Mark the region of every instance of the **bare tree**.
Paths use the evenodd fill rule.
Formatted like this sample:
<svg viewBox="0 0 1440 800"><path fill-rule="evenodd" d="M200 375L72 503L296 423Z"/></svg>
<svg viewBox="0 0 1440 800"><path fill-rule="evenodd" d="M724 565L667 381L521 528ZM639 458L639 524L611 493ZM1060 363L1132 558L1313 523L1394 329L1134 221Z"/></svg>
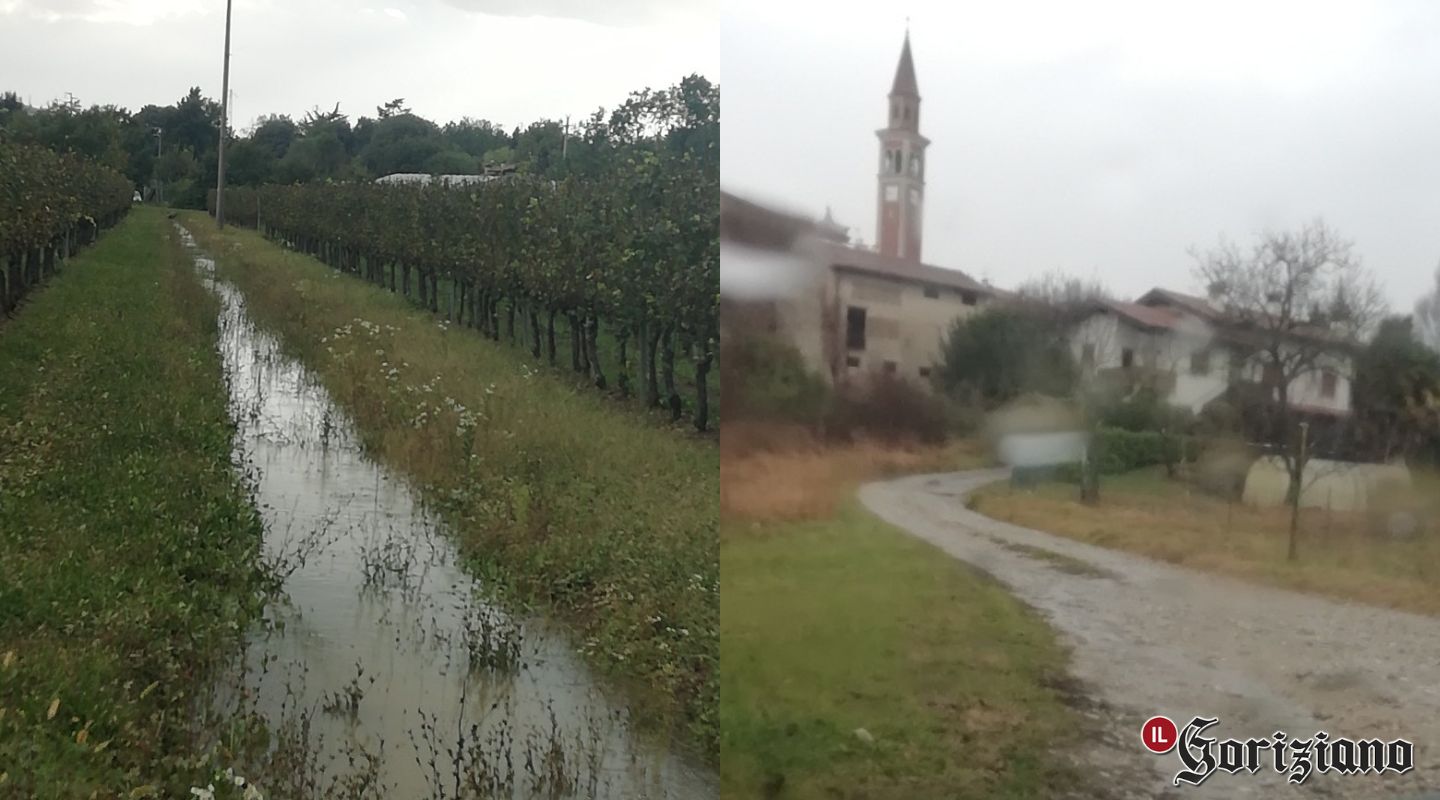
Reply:
<svg viewBox="0 0 1440 800"><path fill-rule="evenodd" d="M1289 499L1296 514L1307 455L1291 399L1292 384L1300 377L1325 369L1353 375L1352 353L1363 333L1377 321L1384 309L1378 286L1353 251L1353 245L1318 219L1294 231L1262 233L1248 251L1223 241L1209 252L1191 251L1197 262L1195 273L1228 319L1247 354L1248 363L1259 366L1270 433L1289 476Z"/></svg>
<svg viewBox="0 0 1440 800"><path fill-rule="evenodd" d="M1434 276L1434 286L1431 292L1417 301L1414 312L1415 333L1422 342L1434 350L1440 351L1440 266L1437 266Z"/></svg>
<svg viewBox="0 0 1440 800"><path fill-rule="evenodd" d="M1015 292L1023 300L1038 303L1049 307L1065 317L1083 316L1091 311L1096 303L1113 299L1113 294L1097 277L1083 278L1056 269L1022 283Z"/></svg>

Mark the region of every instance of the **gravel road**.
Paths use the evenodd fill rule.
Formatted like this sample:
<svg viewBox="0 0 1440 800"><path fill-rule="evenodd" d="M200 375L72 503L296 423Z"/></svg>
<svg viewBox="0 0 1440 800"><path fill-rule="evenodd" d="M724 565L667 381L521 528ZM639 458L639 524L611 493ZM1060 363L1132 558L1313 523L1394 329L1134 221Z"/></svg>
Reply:
<svg viewBox="0 0 1440 800"><path fill-rule="evenodd" d="M1085 797L1290 798L1440 798L1440 620L1244 583L1090 545L990 519L965 508L964 499L975 488L1008 477L1004 469L907 477L863 486L859 498L873 513L994 576L1046 617L1072 651L1072 674L1086 700L1080 704L1096 727L1095 743L1080 757L1097 780ZM1256 774L1216 773L1199 787L1173 787L1172 778L1182 766L1177 754L1153 755L1141 747L1140 728L1154 714L1164 714L1183 727L1194 715L1220 719L1206 734L1220 738L1267 737L1279 730L1299 739L1324 730L1333 737L1407 739L1414 743L1415 768L1404 775L1313 774L1301 787L1292 786L1269 765Z"/></svg>

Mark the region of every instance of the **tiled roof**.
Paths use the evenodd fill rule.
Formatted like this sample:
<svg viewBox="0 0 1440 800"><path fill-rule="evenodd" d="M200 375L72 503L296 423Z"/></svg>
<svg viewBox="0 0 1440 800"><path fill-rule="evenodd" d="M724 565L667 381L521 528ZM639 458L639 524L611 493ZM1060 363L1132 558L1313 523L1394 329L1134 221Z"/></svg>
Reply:
<svg viewBox="0 0 1440 800"><path fill-rule="evenodd" d="M884 256L877 252L826 242L824 252L833 268L846 269L892 279L901 279L915 283L930 284L971 291L992 296L1003 294L1000 290L977 281L962 271L934 266L898 258Z"/></svg>
<svg viewBox="0 0 1440 800"><path fill-rule="evenodd" d="M1179 313L1169 308L1153 306L1111 300L1102 302L1101 306L1116 313L1132 322L1147 328L1158 329L1177 329L1183 318Z"/></svg>

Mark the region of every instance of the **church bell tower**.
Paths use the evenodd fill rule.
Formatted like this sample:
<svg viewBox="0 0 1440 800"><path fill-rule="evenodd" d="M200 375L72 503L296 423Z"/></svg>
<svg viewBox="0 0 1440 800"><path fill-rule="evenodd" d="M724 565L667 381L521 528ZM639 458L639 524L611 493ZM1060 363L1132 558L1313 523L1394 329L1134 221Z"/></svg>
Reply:
<svg viewBox="0 0 1440 800"><path fill-rule="evenodd" d="M919 133L920 101L907 29L892 88L888 96L888 126L877 131L880 147L877 195L877 236L881 255L918 263L921 257L924 187L924 152L930 141Z"/></svg>

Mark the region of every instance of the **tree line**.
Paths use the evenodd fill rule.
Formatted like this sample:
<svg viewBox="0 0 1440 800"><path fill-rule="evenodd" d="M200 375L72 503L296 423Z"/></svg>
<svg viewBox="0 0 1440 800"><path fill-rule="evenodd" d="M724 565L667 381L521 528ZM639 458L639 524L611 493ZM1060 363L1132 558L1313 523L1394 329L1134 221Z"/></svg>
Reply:
<svg viewBox="0 0 1440 800"><path fill-rule="evenodd" d="M132 193L128 180L116 170L72 154L60 154L43 147L17 144L0 139L0 230L0 313L9 314L29 290L54 273L60 264L78 248L93 241L100 231L120 220L131 205Z"/></svg>
<svg viewBox="0 0 1440 800"><path fill-rule="evenodd" d="M718 89L701 76L689 76L670 89L640 91L612 112L601 109L573 122L546 119L507 130L498 123L475 118L439 123L413 113L400 97L355 120L338 106L314 108L298 118L283 114L263 115L247 130L229 132L226 151L228 185L256 187L270 183L367 180L393 173L482 174L488 165L510 165L522 173L559 180L571 175L595 177L604 172L615 146L644 133L658 111L690 121L682 136L695 142L713 135L718 160L718 127L706 132L706 116L718 119ZM203 95L198 86L170 105L147 105L137 111L111 105L82 106L78 99L57 100L43 106L28 106L15 92L0 92L0 138L86 156L123 173L146 197L175 207L204 208L207 190L216 185L220 103Z"/></svg>
<svg viewBox="0 0 1440 800"><path fill-rule="evenodd" d="M522 175L462 186L347 182L229 189L226 198L228 219L260 228L268 237L412 299L428 309L497 339L525 340L533 356L555 365L567 338L571 367L601 389L615 387L622 396L638 396L647 407L666 407L677 421L686 407L676 377L676 359L688 360L693 379L692 421L698 430L708 429L712 416L708 380L718 340L718 166L718 94L699 83L664 91L636 93L603 124L603 167L557 179ZM601 356L603 334L619 353L614 373L608 375Z"/></svg>

